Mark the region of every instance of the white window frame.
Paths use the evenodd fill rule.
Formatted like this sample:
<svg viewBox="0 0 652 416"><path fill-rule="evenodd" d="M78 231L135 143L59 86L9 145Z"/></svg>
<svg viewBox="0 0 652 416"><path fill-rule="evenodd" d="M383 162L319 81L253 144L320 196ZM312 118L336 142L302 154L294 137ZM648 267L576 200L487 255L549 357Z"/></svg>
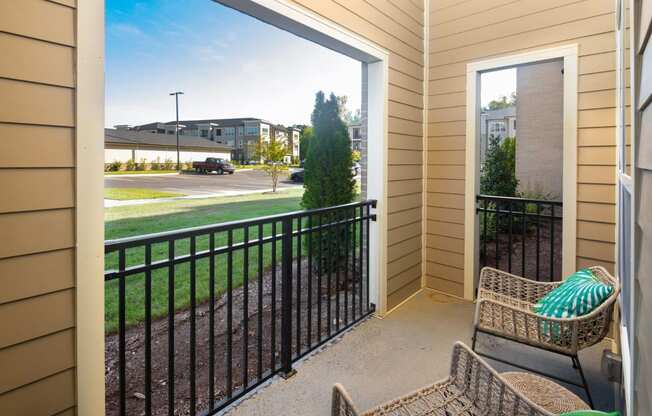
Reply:
<svg viewBox="0 0 652 416"><path fill-rule="evenodd" d="M630 48L630 53L628 57L626 52L624 24L626 20L626 11L622 0L615 0L616 54L616 74L617 78L616 95L616 135L617 153L616 176L616 211L617 219L615 252L616 264L616 269L619 279L623 279L627 272L629 279L626 283L629 288L629 298L622 289L619 298L619 304L621 312L627 307L627 313L630 318L629 326L625 325L622 312L619 324L620 335L619 340L619 346L622 358L623 384L626 412L630 415L634 415L634 384L636 367L633 362L635 355L635 343L631 342L635 333L635 311L634 304L635 272L634 268L636 203L634 166L635 156L635 139L634 135L637 113L634 103L638 102L636 94L636 77L637 69L632 64L630 78L631 91L630 162L630 170L628 174L626 163L626 110L626 59L635 63L636 47ZM631 28L637 27L632 23L636 20L634 2L630 1L630 17L632 24ZM630 45L637 45L637 30L630 30ZM624 213L623 204L626 193L629 197L630 205L630 213ZM629 215L629 224L624 223L625 215ZM626 239L630 241L627 245L621 243ZM629 247L629 252L625 252L625 247Z"/></svg>
<svg viewBox="0 0 652 416"><path fill-rule="evenodd" d="M466 120L465 209L464 298L474 300L479 271L479 243L477 238L479 225L478 215L476 215L476 196L479 190L480 128L481 112L480 93L480 76L484 72L506 68L537 62L542 62L562 58L564 63L563 96L563 199L562 275L570 275L576 268L577 164L577 107L578 71L578 44L571 44L490 59L467 64L466 91Z"/></svg>

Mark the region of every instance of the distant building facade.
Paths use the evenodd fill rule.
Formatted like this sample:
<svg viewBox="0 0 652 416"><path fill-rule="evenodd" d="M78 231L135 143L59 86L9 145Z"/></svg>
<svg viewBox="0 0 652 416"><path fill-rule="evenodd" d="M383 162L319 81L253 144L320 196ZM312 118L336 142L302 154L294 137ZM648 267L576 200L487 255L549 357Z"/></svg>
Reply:
<svg viewBox="0 0 652 416"><path fill-rule="evenodd" d="M501 141L507 137L516 137L516 118L517 110L515 106L511 106L503 109L487 110L483 110L480 115L480 129L481 133L480 148L481 162L484 162L487 149L490 137L497 137Z"/></svg>
<svg viewBox="0 0 652 416"><path fill-rule="evenodd" d="M148 131L136 131L119 125L117 129L105 129L104 145L105 149L105 164L116 162L125 163L130 160L139 163L144 161L147 165L156 162L162 163L168 160L177 163L176 135L170 134L152 133ZM180 162L184 163L205 160L208 156L230 160L232 149L228 146L200 137L184 137L180 142Z"/></svg>
<svg viewBox="0 0 652 416"><path fill-rule="evenodd" d="M358 123L353 123L348 126L348 131L351 142L351 146L352 150L361 151L362 147L363 130L363 126L362 121Z"/></svg>
<svg viewBox="0 0 652 416"><path fill-rule="evenodd" d="M282 141L288 148L286 159L288 163L299 156L299 130L291 127L287 128L258 118L231 118L225 119L179 120L179 135L185 137L199 137L225 146L231 149L231 158L239 162L251 162L258 161L256 154L258 146L262 143L268 142L272 139ZM162 135L175 135L176 122L170 122L164 123L156 122L128 128L131 130Z"/></svg>

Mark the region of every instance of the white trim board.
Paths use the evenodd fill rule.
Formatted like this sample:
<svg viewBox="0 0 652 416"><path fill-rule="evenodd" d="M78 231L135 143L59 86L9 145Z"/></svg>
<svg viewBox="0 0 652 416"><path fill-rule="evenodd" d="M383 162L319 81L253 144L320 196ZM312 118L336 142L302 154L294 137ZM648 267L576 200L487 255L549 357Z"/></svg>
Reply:
<svg viewBox="0 0 652 416"><path fill-rule="evenodd" d="M387 312L387 195L388 97L388 70L389 53L385 50L362 37L313 12L284 0L219 0L220 3L284 30L360 61L367 63L368 79L368 109L367 152L368 169L367 180L367 198L377 200L377 221L370 226L370 301L376 305L376 314L382 316Z"/></svg>
<svg viewBox="0 0 652 416"><path fill-rule="evenodd" d="M96 138L103 138L104 131L104 2L92 1L81 1L77 3L76 18L77 45L76 50L76 99L75 110L76 126L75 130L76 162L75 184L76 190L75 218L76 238L75 266L76 286L75 290L76 340L76 406L78 415L103 415L105 411L104 344L104 237L104 141Z"/></svg>
<svg viewBox="0 0 652 416"><path fill-rule="evenodd" d="M479 271L479 263L477 235L479 222L476 212L476 197L479 187L479 158L478 145L480 113L480 76L482 72L562 58L564 63L563 102L563 227L562 249L563 255L562 273L569 276L576 268L577 166L577 109L578 69L578 44L573 44L556 47L531 51L524 53L499 57L467 64L466 95L466 149L465 172L465 244L464 267L464 297L470 300L474 298L477 279Z"/></svg>

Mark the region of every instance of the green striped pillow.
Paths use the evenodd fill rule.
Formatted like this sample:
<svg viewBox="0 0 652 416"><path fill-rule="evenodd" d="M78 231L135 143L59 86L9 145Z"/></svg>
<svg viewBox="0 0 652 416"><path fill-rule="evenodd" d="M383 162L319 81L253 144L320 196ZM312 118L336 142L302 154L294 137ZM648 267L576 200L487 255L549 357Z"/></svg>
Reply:
<svg viewBox="0 0 652 416"><path fill-rule="evenodd" d="M542 298L533 307L535 313L546 317L563 318L572 318L590 313L609 297L613 290L613 287L603 283L594 275L590 269L586 268L578 271L569 277L559 286Z"/></svg>

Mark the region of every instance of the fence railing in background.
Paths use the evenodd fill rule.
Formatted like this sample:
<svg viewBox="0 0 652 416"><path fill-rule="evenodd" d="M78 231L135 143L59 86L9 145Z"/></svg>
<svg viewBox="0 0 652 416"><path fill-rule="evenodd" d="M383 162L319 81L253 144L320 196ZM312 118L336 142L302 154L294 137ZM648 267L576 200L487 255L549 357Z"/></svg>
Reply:
<svg viewBox="0 0 652 416"><path fill-rule="evenodd" d="M559 201L553 201L483 195L477 195L477 211L479 215L480 255L480 267L489 266L535 280L554 281L561 280L563 204Z"/></svg>
<svg viewBox="0 0 652 416"><path fill-rule="evenodd" d="M105 277L106 311L107 415L213 414L276 374L292 374L292 363L369 315L375 309L369 298L369 247L370 221L375 221L375 200L358 203L110 241L105 242Z"/></svg>

